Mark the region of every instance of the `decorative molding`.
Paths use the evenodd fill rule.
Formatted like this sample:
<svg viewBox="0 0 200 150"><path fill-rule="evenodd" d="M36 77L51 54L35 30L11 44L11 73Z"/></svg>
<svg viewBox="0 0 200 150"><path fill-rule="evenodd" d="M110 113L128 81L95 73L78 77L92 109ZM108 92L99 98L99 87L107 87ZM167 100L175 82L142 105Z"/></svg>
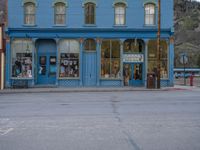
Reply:
<svg viewBox="0 0 200 150"><path fill-rule="evenodd" d="M25 3L30 3L28 2L34 3L37 8L38 4L36 0L22 0L22 5L23 7Z"/></svg>
<svg viewBox="0 0 200 150"><path fill-rule="evenodd" d="M122 3L126 5L127 8L128 6L127 0L114 0L113 4L113 8L117 3Z"/></svg>
<svg viewBox="0 0 200 150"><path fill-rule="evenodd" d="M68 6L68 2L65 0L54 0L52 4L52 7L54 7L56 3L64 3L67 8Z"/></svg>
<svg viewBox="0 0 200 150"><path fill-rule="evenodd" d="M149 3L155 4L157 7L157 1L155 0L143 0L144 2L143 1L143 6Z"/></svg>
<svg viewBox="0 0 200 150"><path fill-rule="evenodd" d="M94 3L96 6L97 8L97 0L84 0L82 4L82 8L83 6L84 8L85 4L90 3Z"/></svg>

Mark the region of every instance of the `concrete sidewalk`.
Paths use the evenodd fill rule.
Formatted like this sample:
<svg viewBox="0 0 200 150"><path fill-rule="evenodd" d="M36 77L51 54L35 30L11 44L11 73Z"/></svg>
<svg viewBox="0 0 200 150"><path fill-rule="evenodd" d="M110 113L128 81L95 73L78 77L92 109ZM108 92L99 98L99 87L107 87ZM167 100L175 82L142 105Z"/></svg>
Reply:
<svg viewBox="0 0 200 150"><path fill-rule="evenodd" d="M0 94L7 94L24 93L59 93L64 93L81 92L119 92L136 91L165 91L182 90L187 90L200 89L200 88L196 87L184 86L177 86L179 85L172 87L164 87L160 89L148 89L144 87L72 87L74 88L59 87L41 88L35 88L17 89L8 89L0 90Z"/></svg>

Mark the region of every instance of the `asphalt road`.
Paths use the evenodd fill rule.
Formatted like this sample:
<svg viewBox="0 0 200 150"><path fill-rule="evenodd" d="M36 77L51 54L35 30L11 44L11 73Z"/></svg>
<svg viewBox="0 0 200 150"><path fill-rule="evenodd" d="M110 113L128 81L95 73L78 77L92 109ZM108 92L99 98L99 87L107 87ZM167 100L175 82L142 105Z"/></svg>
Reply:
<svg viewBox="0 0 200 150"><path fill-rule="evenodd" d="M0 95L0 150L200 150L200 89L187 90L159 91L116 92L94 93L43 93L21 94L4 94Z"/></svg>

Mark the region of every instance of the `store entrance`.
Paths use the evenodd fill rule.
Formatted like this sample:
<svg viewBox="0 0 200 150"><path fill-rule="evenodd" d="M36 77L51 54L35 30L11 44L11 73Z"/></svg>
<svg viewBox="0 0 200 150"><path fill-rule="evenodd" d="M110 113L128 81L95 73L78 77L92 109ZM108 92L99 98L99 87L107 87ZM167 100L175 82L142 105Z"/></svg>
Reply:
<svg viewBox="0 0 200 150"><path fill-rule="evenodd" d="M124 86L141 86L143 81L142 72L143 68L143 64L135 63L125 63L123 66L123 70L124 82Z"/></svg>
<svg viewBox="0 0 200 150"><path fill-rule="evenodd" d="M84 52L83 67L83 85L86 86L96 86L97 80L97 70L96 63L97 65L96 60L97 60L96 57L96 51L92 52Z"/></svg>
<svg viewBox="0 0 200 150"><path fill-rule="evenodd" d="M56 65L56 46L54 42L54 41L53 41L44 40L40 41L38 46L37 61L37 84L42 85L51 85L56 83L56 70L57 72Z"/></svg>

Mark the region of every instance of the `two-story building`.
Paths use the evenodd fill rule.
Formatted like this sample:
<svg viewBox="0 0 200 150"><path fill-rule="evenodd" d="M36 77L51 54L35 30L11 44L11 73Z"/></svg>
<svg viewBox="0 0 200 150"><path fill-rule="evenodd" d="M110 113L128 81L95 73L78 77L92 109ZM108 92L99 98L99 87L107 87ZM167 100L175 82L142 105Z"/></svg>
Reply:
<svg viewBox="0 0 200 150"><path fill-rule="evenodd" d="M9 37L6 47L6 87L11 87L14 82L26 81L29 87L40 86L64 86L68 87L87 86L146 86L147 73L152 72L156 72L157 64L157 21L158 5L157 0L16 0L14 1L8 0L8 26L7 33ZM162 0L161 6L161 86L173 86L173 65L174 61L173 24L173 0Z"/></svg>

